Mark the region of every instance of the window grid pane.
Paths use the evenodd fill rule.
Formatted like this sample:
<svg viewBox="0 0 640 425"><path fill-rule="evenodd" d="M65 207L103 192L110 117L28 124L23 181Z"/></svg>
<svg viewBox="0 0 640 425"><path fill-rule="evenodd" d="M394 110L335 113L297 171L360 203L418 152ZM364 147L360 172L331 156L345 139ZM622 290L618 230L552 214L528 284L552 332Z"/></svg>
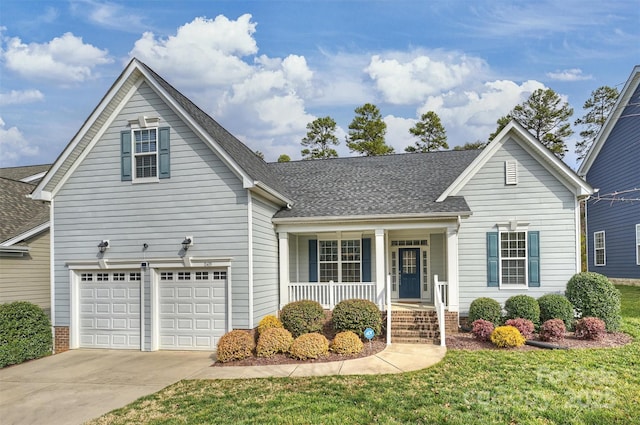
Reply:
<svg viewBox="0 0 640 425"><path fill-rule="evenodd" d="M500 232L500 239L501 273L501 278L502 284L511 285L526 285L526 266L527 262L526 249L526 232Z"/></svg>
<svg viewBox="0 0 640 425"><path fill-rule="evenodd" d="M338 281L338 263L330 262L320 263L320 282Z"/></svg>
<svg viewBox="0 0 640 425"><path fill-rule="evenodd" d="M135 153L145 153L156 152L157 146L156 129L152 129L148 130L138 130L134 132L136 148Z"/></svg>
<svg viewBox="0 0 640 425"><path fill-rule="evenodd" d="M136 156L136 178L155 177L157 174L157 157L154 155L146 155L142 156Z"/></svg>
<svg viewBox="0 0 640 425"><path fill-rule="evenodd" d="M360 275L360 263L348 262L350 263L342 263L342 282L361 282Z"/></svg>
<svg viewBox="0 0 640 425"><path fill-rule="evenodd" d="M360 240L343 240L341 243L341 258L343 262L346 261L352 262L355 261L360 261Z"/></svg>
<svg viewBox="0 0 640 425"><path fill-rule="evenodd" d="M606 264L605 253L605 235L604 231L599 232L594 232L594 264L597 266L603 266Z"/></svg>

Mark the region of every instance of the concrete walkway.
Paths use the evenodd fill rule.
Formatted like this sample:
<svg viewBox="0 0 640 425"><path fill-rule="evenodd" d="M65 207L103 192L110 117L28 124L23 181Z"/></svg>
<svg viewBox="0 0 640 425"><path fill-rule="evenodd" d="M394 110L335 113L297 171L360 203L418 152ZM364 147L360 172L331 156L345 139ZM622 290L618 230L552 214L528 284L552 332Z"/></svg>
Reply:
<svg viewBox="0 0 640 425"><path fill-rule="evenodd" d="M269 377L288 377L401 373L426 368L440 361L446 353L446 348L432 345L393 344L378 354L363 358L336 362L312 364L296 364L272 366L237 366L211 367L216 356L209 352L174 352L170 351L146 352L123 350L75 350L9 367L0 370L0 424L79 424L128 404L143 396L154 393L182 379L239 379Z"/></svg>

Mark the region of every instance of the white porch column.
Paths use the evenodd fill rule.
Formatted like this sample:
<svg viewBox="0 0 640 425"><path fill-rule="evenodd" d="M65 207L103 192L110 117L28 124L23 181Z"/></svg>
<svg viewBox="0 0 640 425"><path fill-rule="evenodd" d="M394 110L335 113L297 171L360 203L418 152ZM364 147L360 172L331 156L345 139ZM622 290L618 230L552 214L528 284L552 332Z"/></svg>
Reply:
<svg viewBox="0 0 640 425"><path fill-rule="evenodd" d="M289 286L289 249L288 232L278 232L279 244L279 293L280 291L279 300L279 307L280 309L289 302L288 288Z"/></svg>
<svg viewBox="0 0 640 425"><path fill-rule="evenodd" d="M458 312L459 310L459 275L458 252L458 228L449 228L447 231L447 271L448 293L448 310Z"/></svg>
<svg viewBox="0 0 640 425"><path fill-rule="evenodd" d="M375 278L378 303L379 307L382 309L386 301L385 299L384 301L385 293L385 233L384 229L375 229L375 266L376 274Z"/></svg>

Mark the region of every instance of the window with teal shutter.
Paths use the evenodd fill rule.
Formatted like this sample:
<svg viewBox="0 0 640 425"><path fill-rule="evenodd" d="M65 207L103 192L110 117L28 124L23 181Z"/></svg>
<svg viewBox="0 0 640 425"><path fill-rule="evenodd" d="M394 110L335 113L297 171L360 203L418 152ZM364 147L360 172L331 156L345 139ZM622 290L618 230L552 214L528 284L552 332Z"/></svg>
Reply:
<svg viewBox="0 0 640 425"><path fill-rule="evenodd" d="M309 261L309 282L318 282L318 253L317 255L318 244L316 239L312 239L308 241Z"/></svg>
<svg viewBox="0 0 640 425"><path fill-rule="evenodd" d="M121 181L132 181L132 170L131 147L131 131L121 131Z"/></svg>
<svg viewBox="0 0 640 425"><path fill-rule="evenodd" d="M540 287L540 256L539 231L529 231L528 234L528 270L529 278L528 287Z"/></svg>
<svg viewBox="0 0 640 425"><path fill-rule="evenodd" d="M371 238L362 239L362 282L371 282L372 280L371 273L372 275L371 243Z"/></svg>
<svg viewBox="0 0 640 425"><path fill-rule="evenodd" d="M499 235L498 232L489 232L486 234L487 252L487 286L492 287L499 287L499 273L498 264L499 260L498 239Z"/></svg>

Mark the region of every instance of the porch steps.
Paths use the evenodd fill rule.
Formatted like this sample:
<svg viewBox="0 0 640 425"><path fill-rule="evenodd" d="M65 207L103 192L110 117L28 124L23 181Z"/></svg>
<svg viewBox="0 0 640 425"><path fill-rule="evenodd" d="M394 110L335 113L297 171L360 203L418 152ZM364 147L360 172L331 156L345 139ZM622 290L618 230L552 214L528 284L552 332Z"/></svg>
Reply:
<svg viewBox="0 0 640 425"><path fill-rule="evenodd" d="M392 310L391 317L391 337L392 343L435 344L439 343L440 334L437 313L433 310ZM384 313L385 321L386 324L386 313Z"/></svg>

